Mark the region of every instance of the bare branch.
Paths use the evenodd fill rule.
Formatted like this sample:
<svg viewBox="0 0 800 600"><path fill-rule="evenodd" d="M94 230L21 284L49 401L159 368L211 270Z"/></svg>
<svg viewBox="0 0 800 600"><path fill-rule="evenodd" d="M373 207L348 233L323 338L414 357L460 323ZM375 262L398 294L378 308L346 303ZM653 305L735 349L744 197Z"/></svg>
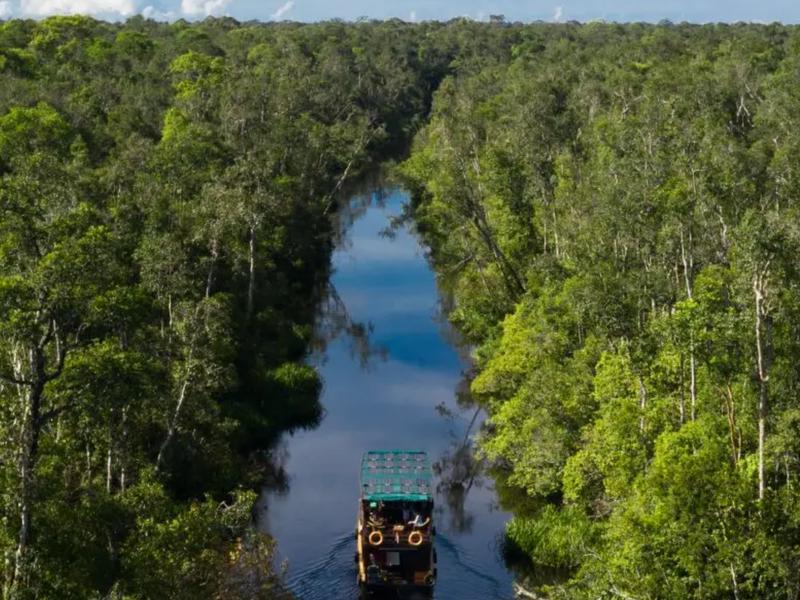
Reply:
<svg viewBox="0 0 800 600"><path fill-rule="evenodd" d="M32 382L28 380L15 377L11 375L0 373L0 380L2 380L16 385L31 386Z"/></svg>

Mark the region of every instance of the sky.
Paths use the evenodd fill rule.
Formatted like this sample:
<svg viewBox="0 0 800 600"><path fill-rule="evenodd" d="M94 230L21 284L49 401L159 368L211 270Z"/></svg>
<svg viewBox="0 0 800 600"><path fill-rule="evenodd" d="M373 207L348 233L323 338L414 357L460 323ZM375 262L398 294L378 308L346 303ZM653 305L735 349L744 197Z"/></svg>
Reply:
<svg viewBox="0 0 800 600"><path fill-rule="evenodd" d="M688 21L692 22L737 21L800 23L800 0L267 0L0 0L0 19L19 17L39 18L55 14L86 14L105 19L118 20L137 14L158 20L201 19L209 15L234 17L239 20L291 20L308 22L336 18L354 20L363 17L382 19L396 17L409 21L445 20L457 17L468 17L475 20L488 20L490 15L504 15L508 21L588 21L595 20L656 22L665 18L675 22Z"/></svg>

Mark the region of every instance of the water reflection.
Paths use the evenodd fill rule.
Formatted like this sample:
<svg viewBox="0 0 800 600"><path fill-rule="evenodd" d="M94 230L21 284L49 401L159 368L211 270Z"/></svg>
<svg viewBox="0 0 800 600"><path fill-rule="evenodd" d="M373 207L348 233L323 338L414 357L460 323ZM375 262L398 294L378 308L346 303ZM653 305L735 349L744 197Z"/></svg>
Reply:
<svg viewBox="0 0 800 600"><path fill-rule="evenodd" d="M320 306L320 313L315 330L315 342L314 346L315 360L318 364L324 364L327 358L326 350L331 341L342 338L348 341L351 358L357 360L363 369L368 369L374 360L386 360L388 353L385 347L374 343L371 339L375 326L369 322L365 323L353 320L346 305L336 289L335 285L331 282Z"/></svg>
<svg viewBox="0 0 800 600"><path fill-rule="evenodd" d="M268 466L263 478L263 484L266 489L269 489L272 494L279 495L284 495L288 493L289 489L289 476L286 467L289 457L288 445L285 438L274 444L269 453L266 462Z"/></svg>
<svg viewBox="0 0 800 600"><path fill-rule="evenodd" d="M445 499L446 512L442 507L438 511L449 519L450 528L460 533L471 532L474 516L466 509L466 500L471 489L482 484L483 465L476 459L471 437L481 414L481 408L476 408L468 425L460 439L451 441L451 447L444 451L433 464L433 469L437 479L437 493ZM453 421L457 414L445 405L441 404L436 407L438 413L449 421ZM455 432L451 429L451 436L455 437Z"/></svg>
<svg viewBox="0 0 800 600"><path fill-rule="evenodd" d="M331 294L321 310L318 351L313 358L324 380L322 400L326 414L318 429L288 435L276 455L285 484L278 492L264 491L260 526L277 538L280 556L289 560L288 585L300 600L353 600L359 597L354 561L354 530L358 493L358 469L362 452L372 448L417 448L429 451L435 463L437 479L437 543L439 575L434 597L443 600L504 600L512 597L511 576L500 557L500 542L507 515L497 510L495 492L471 454L472 436L480 428L482 417L457 390L462 389L465 366L440 318L440 306L433 274L414 235L404 228L395 228L388 237L384 231L401 212L405 194L394 189L356 197L349 210L341 213L341 235L335 255Z"/></svg>

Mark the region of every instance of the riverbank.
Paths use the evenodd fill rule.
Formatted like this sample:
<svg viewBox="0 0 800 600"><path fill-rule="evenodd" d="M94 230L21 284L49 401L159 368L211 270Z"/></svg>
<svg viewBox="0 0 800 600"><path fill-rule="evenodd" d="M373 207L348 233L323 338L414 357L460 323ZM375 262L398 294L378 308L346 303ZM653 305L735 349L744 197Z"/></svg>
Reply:
<svg viewBox="0 0 800 600"><path fill-rule="evenodd" d="M435 94L432 114L402 169L413 196L413 213L445 291L454 299L449 318L472 346L478 372L470 392L489 412L489 426L479 448L509 487L509 536L534 563L569 573L563 585L541 585L541 593L568 598L784 597L799 591L796 517L799 511L797 417L800 281L794 258L800 245L796 204L797 155L787 133L796 126L798 28L793 25L575 24L540 30L515 47L503 69L488 64L445 82Z"/></svg>

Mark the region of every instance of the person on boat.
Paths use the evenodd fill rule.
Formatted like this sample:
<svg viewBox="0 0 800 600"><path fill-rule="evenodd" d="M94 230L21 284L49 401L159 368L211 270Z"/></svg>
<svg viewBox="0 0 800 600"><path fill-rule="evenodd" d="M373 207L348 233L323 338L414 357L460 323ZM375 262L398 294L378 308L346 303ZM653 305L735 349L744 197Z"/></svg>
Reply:
<svg viewBox="0 0 800 600"><path fill-rule="evenodd" d="M408 521L408 525L409 525L416 529L424 527L430 523L430 518L423 518L421 514L417 513L412 521Z"/></svg>
<svg viewBox="0 0 800 600"><path fill-rule="evenodd" d="M385 524L385 522L378 512L373 512L371 511L368 516L367 524L374 529L378 529L382 528Z"/></svg>
<svg viewBox="0 0 800 600"><path fill-rule="evenodd" d="M407 504L403 503L402 510L402 522L406 523L410 523L409 520L411 516L411 511L408 506Z"/></svg>

